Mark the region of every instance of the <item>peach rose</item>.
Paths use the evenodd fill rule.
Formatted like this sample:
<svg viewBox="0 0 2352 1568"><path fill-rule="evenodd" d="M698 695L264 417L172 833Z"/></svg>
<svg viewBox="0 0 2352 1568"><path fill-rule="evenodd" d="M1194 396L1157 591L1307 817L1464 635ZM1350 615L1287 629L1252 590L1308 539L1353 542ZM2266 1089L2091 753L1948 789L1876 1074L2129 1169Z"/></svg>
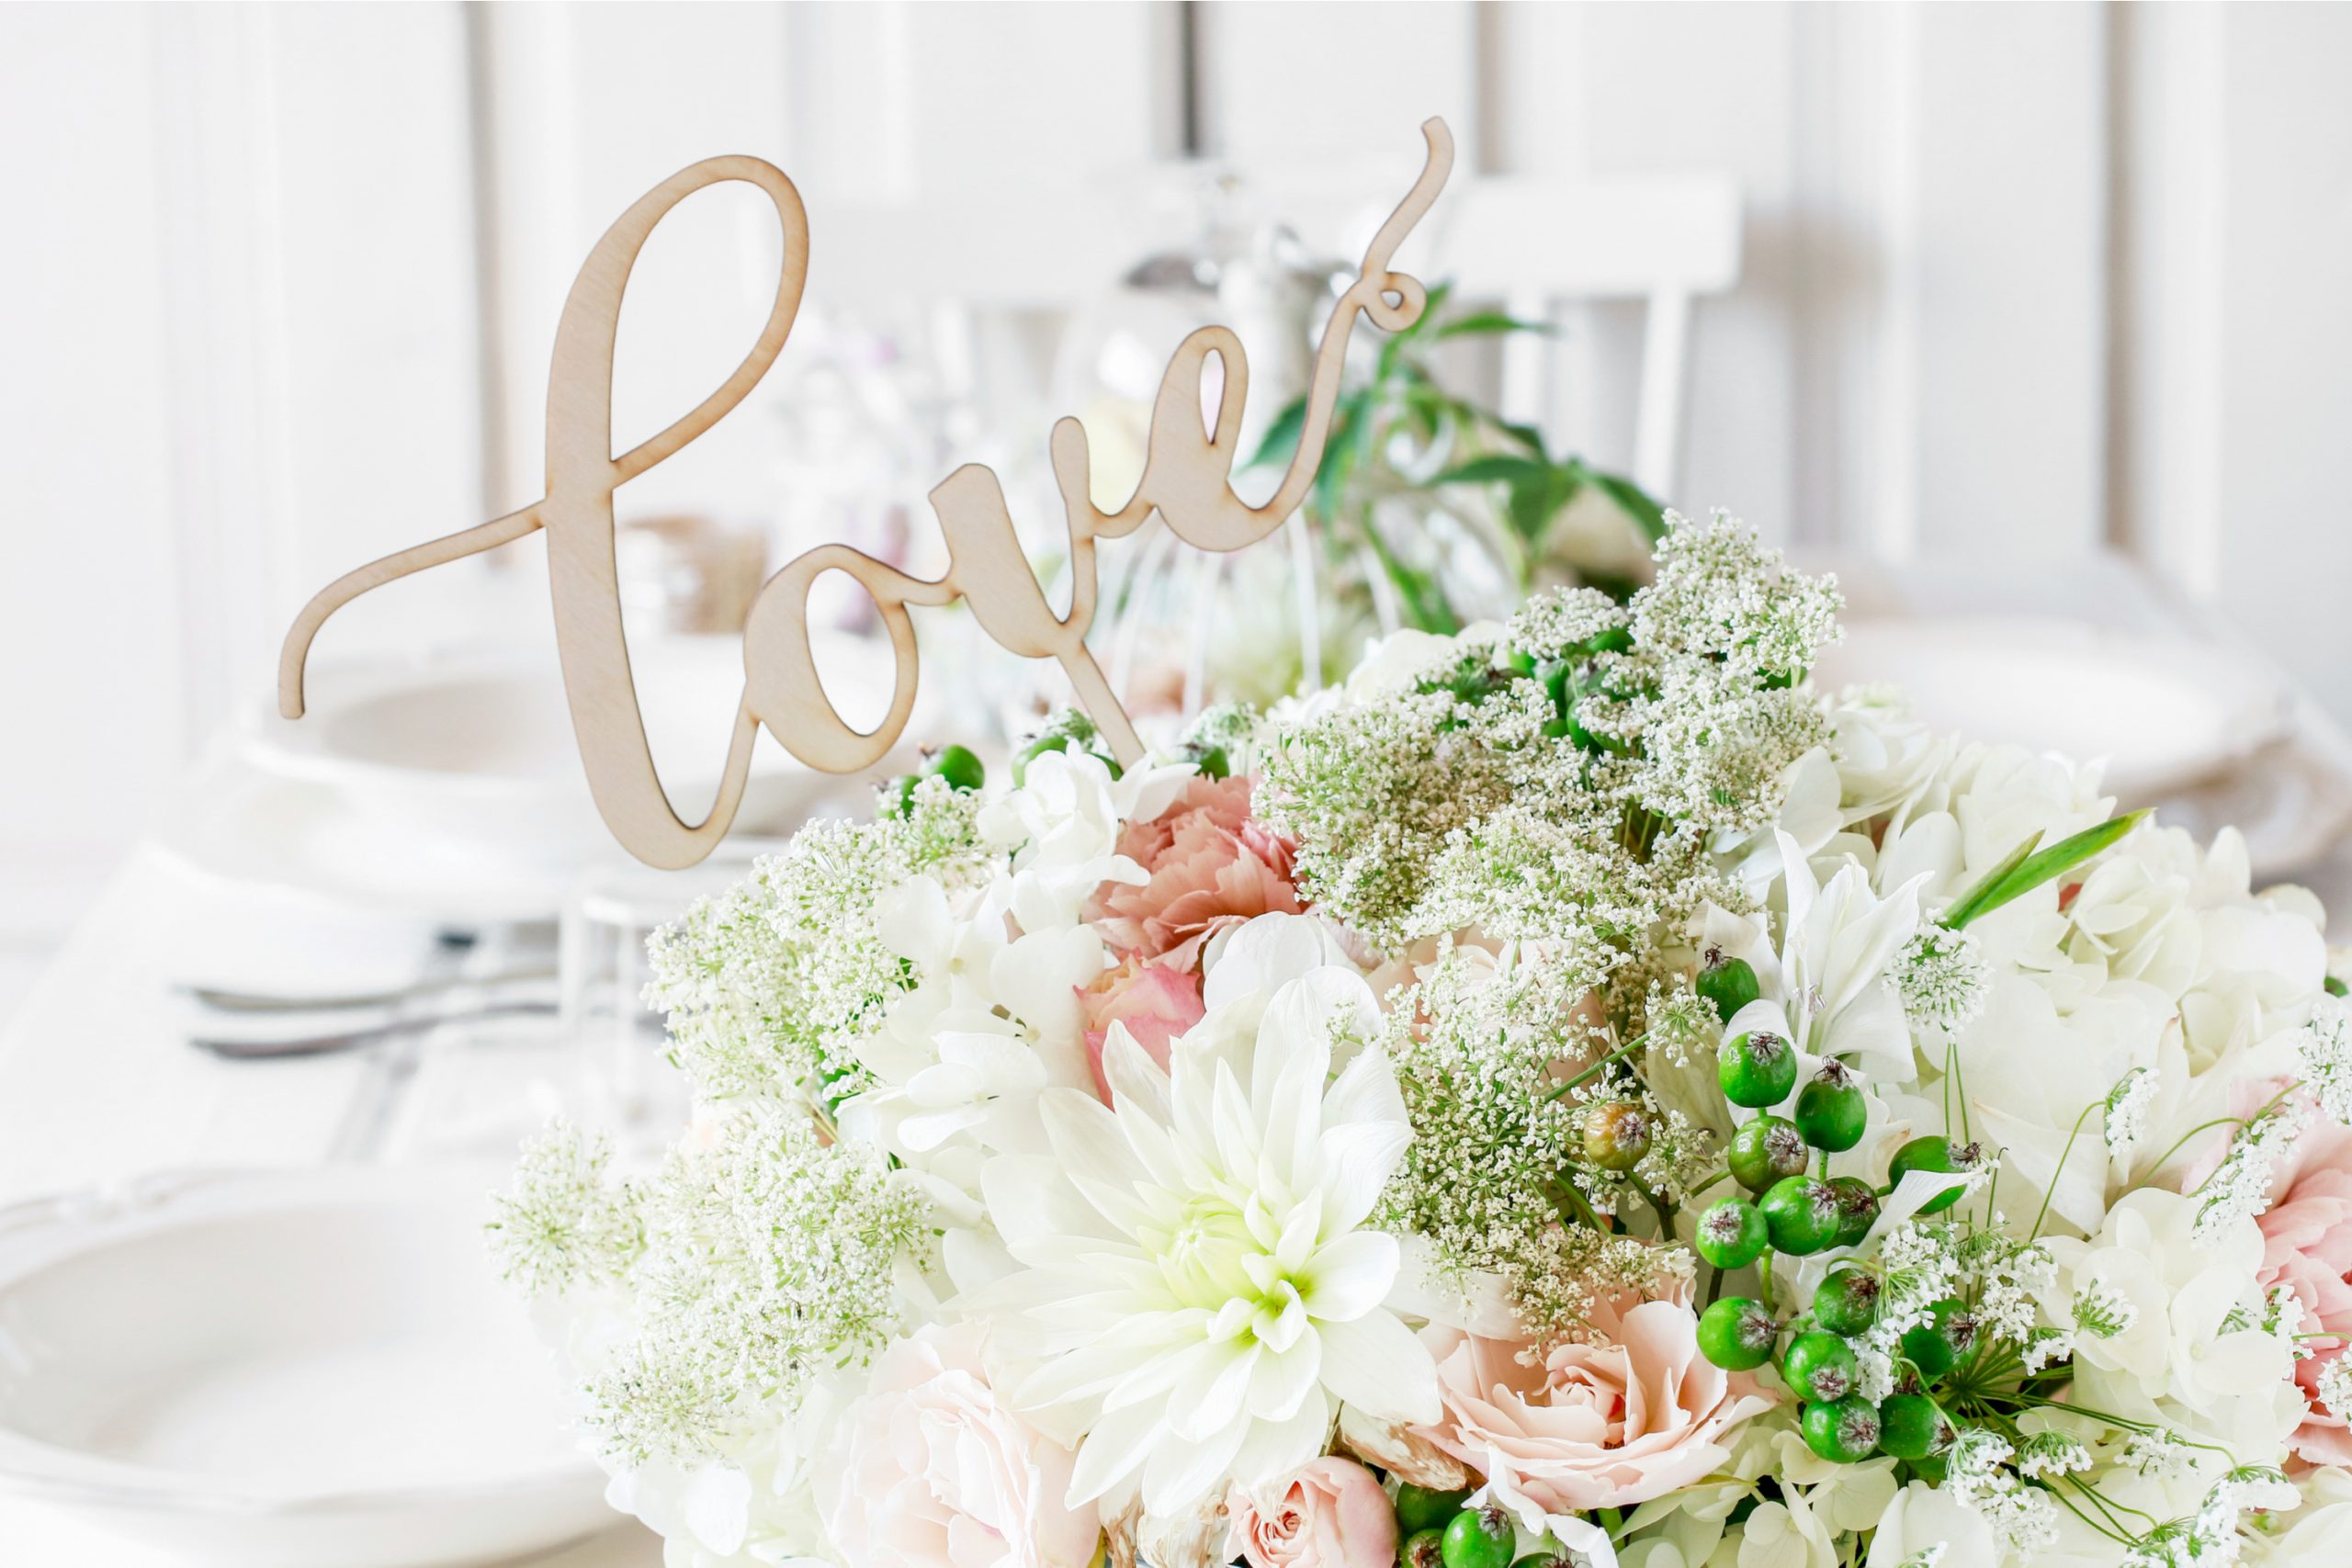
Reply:
<svg viewBox="0 0 2352 1568"><path fill-rule="evenodd" d="M1752 1381L1713 1366L1697 1350L1697 1315L1685 1300L1659 1300L1597 1310L1593 1323L1608 1341L1562 1345L1539 1365L1528 1365L1517 1342L1482 1339L1434 1325L1422 1333L1438 1362L1444 1418L1420 1431L1440 1448L1487 1476L1492 1500L1522 1517L1636 1505L1689 1485L1727 1460L1726 1437L1736 1426L1773 1404Z"/></svg>
<svg viewBox="0 0 2352 1568"><path fill-rule="evenodd" d="M1099 1096L1108 1104L1111 1094L1101 1066L1109 1025L1121 1022L1158 1066L1166 1067L1170 1055L1170 1041L1204 1017L1201 983L1195 975L1161 964L1131 957L1078 992L1085 1027L1084 1041L1090 1066Z"/></svg>
<svg viewBox="0 0 2352 1568"><path fill-rule="evenodd" d="M1239 1555L1253 1568L1391 1568L1398 1548L1398 1532L1394 1512L1384 1490L1364 1467L1347 1459L1328 1456L1312 1460L1287 1475L1253 1487L1236 1486L1227 1500L1229 1522L1225 1551L1227 1559Z"/></svg>
<svg viewBox="0 0 2352 1568"><path fill-rule="evenodd" d="M1252 783L1246 777L1219 779L1194 778L1173 805L1152 821L1132 823L1122 832L1116 850L1146 869L1149 880L1141 886L1106 884L1088 904L1085 914L1121 952L1189 969L1195 965L1200 946L1219 930L1260 914L1302 912L1292 877L1295 846L1250 816Z"/></svg>
<svg viewBox="0 0 2352 1568"><path fill-rule="evenodd" d="M2265 1240L2265 1255L2258 1277L2265 1292L2280 1283L2293 1291L2312 1321L2309 1328L2352 1338L2352 1130L2324 1123L2308 1128L2298 1141L2288 1164L2274 1180L2272 1206L2256 1220ZM2289 1443L2299 1457L2314 1464L2352 1465L2352 1430L2317 1402L2318 1377L2332 1359L2347 1353L2345 1340L2313 1342L2316 1354L2295 1364L2295 1377L2311 1409Z"/></svg>
<svg viewBox="0 0 2352 1568"><path fill-rule="evenodd" d="M825 1530L848 1568L1088 1568L1101 1538L1096 1509L1066 1506L1075 1456L1048 1440L999 1402L981 1367L978 1329L930 1326L891 1346L875 1361L865 1394L844 1410L829 1472L819 1475L816 1495Z"/></svg>

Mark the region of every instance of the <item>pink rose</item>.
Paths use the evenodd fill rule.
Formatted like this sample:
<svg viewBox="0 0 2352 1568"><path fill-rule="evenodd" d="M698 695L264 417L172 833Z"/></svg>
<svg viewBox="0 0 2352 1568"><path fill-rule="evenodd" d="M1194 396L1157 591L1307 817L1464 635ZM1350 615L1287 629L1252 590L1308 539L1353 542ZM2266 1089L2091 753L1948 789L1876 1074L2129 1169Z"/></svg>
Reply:
<svg viewBox="0 0 2352 1568"><path fill-rule="evenodd" d="M1632 1506L1686 1487L1724 1461L1729 1430L1773 1404L1750 1380L1718 1369L1697 1351L1695 1314L1686 1301L1660 1300L1597 1310L1592 1324L1609 1341L1562 1345L1538 1367L1526 1364L1519 1343L1476 1338L1454 1329L1430 1326L1422 1335L1437 1359L1444 1418L1419 1431L1442 1450L1487 1476L1493 1500L1515 1513L1563 1514Z"/></svg>
<svg viewBox="0 0 2352 1568"><path fill-rule="evenodd" d="M2292 1291L2313 1321L2308 1328L2352 1338L2352 1130L2324 1123L2307 1129L2295 1145L2289 1163L2273 1182L2274 1203L2257 1221L2266 1243L2259 1280L2266 1292L2281 1283ZM2318 1376L2333 1359L2347 1353L2344 1337L2333 1342L2314 1341L2314 1355L2295 1364L2295 1377L2311 1409L2289 1443L2301 1458L2315 1464L2352 1465L2352 1431L2317 1402Z"/></svg>
<svg viewBox="0 0 2352 1568"><path fill-rule="evenodd" d="M1155 1062L1165 1068L1170 1056L1170 1042L1205 1016L1198 976L1159 963L1148 963L1131 957L1078 993L1085 1027L1084 1038L1090 1066L1099 1096L1108 1104L1111 1095L1101 1063L1110 1024L1121 1022Z"/></svg>
<svg viewBox="0 0 2352 1568"><path fill-rule="evenodd" d="M1087 1568L1094 1557L1101 1531L1093 1505L1074 1510L1065 1505L1075 1459L1000 1403L981 1369L978 1328L930 1326L889 1347L874 1363L866 1393L844 1410L831 1460L832 1470L818 1478L816 1495L825 1530L848 1568Z"/></svg>
<svg viewBox="0 0 2352 1568"><path fill-rule="evenodd" d="M1364 1467L1350 1460L1326 1456L1310 1461L1287 1475L1254 1487L1237 1486L1227 1499L1229 1521L1225 1555L1244 1557L1251 1568L1390 1568L1396 1560L1399 1538L1394 1512L1384 1490Z"/></svg>
<svg viewBox="0 0 2352 1568"><path fill-rule="evenodd" d="M1120 951L1145 958L1160 959L1182 970L1194 967L1200 946L1219 929L1269 912L1297 913L1303 910L1292 880L1295 846L1250 817L1251 781L1238 776L1219 780L1195 777L1171 807L1152 821L1129 824L1116 848L1145 869L1150 878L1144 886L1106 885L1087 906L1086 915Z"/></svg>

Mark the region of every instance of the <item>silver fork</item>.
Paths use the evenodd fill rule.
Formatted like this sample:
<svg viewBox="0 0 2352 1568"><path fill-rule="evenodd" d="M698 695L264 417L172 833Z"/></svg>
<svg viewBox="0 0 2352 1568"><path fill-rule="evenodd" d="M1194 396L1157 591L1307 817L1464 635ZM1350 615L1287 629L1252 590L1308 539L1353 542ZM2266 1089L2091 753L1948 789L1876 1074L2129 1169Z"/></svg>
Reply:
<svg viewBox="0 0 2352 1568"><path fill-rule="evenodd" d="M391 1019L356 1029L290 1038L261 1040L192 1036L188 1043L226 1060L260 1060L322 1055L370 1044L381 1040L445 1024L503 1016L555 1014L558 1004L545 998L519 998L503 1001L491 1001L473 1007Z"/></svg>
<svg viewBox="0 0 2352 1568"><path fill-rule="evenodd" d="M388 1007L458 988L496 988L515 984L553 980L559 976L553 966L532 966L475 977L454 974L424 976L407 986L378 992L310 997L246 991L194 985L183 987L184 994L208 1008L225 1012L250 1013L326 1011Z"/></svg>

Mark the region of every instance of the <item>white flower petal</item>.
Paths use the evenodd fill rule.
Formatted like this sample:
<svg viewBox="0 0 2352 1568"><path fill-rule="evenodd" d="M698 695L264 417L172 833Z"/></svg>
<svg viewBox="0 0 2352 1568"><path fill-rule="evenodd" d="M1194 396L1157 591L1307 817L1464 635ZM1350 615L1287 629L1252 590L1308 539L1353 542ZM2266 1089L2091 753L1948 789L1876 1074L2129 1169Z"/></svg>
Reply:
<svg viewBox="0 0 2352 1568"><path fill-rule="evenodd" d="M1311 1262L1312 1277L1304 1299L1308 1311L1321 1323L1353 1321L1376 1309L1387 1297L1400 1269L1400 1248L1395 1237L1378 1231L1351 1231L1317 1250Z"/></svg>
<svg viewBox="0 0 2352 1568"><path fill-rule="evenodd" d="M1388 1421L1422 1424L1438 1421L1442 1413L1435 1367L1427 1349L1393 1313L1380 1309L1351 1321L1318 1325L1324 1361L1320 1380L1335 1395L1373 1416Z"/></svg>

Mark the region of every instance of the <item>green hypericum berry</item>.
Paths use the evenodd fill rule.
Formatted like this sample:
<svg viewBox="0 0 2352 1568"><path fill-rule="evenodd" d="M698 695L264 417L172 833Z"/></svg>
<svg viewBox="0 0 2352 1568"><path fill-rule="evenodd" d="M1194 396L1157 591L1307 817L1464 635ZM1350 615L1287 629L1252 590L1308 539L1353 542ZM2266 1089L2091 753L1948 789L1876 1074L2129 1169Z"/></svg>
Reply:
<svg viewBox="0 0 2352 1568"><path fill-rule="evenodd" d="M1743 1371L1758 1368L1770 1359L1779 1335L1779 1326L1770 1311L1753 1298L1727 1297L1710 1304L1701 1315L1696 1337L1701 1352L1713 1364L1727 1371Z"/></svg>
<svg viewBox="0 0 2352 1568"><path fill-rule="evenodd" d="M1711 951L1706 964L1695 976L1693 984L1697 994L1713 1005L1722 1021L1727 1023L1744 1007L1758 998L1760 987L1754 969L1747 961Z"/></svg>
<svg viewBox="0 0 2352 1568"><path fill-rule="evenodd" d="M1760 1212L1752 1203L1741 1199L1724 1199L1713 1205L1700 1216L1692 1244L1701 1257L1719 1269L1739 1269L1755 1261L1770 1244L1769 1228Z"/></svg>
<svg viewBox="0 0 2352 1568"><path fill-rule="evenodd" d="M915 794L921 776L912 773L893 777L878 787L876 814L882 817L905 818L911 814Z"/></svg>
<svg viewBox="0 0 2352 1568"><path fill-rule="evenodd" d="M1492 1506L1458 1514L1442 1530L1443 1568L1509 1568L1513 1560L1516 1538L1509 1517L1500 1508Z"/></svg>
<svg viewBox="0 0 2352 1568"><path fill-rule="evenodd" d="M1866 1332L1877 1323L1883 1286L1877 1275L1865 1269L1849 1267L1832 1270L1816 1292L1811 1307L1817 1325L1832 1333L1851 1337Z"/></svg>
<svg viewBox="0 0 2352 1568"><path fill-rule="evenodd" d="M1838 1400L1810 1404L1804 1408L1800 1427L1809 1448L1821 1458L1838 1463L1858 1463L1869 1458L1879 1447L1883 1428L1877 1406L1859 1394L1849 1394Z"/></svg>
<svg viewBox="0 0 2352 1568"><path fill-rule="evenodd" d="M1851 1247L1860 1244L1879 1217L1881 1207L1878 1194L1865 1180L1855 1177L1833 1178L1830 1184L1838 1192L1840 1211L1839 1224L1834 1245Z"/></svg>
<svg viewBox="0 0 2352 1568"><path fill-rule="evenodd" d="M2338 998L2344 998L2352 994L2352 987L2347 987L2346 981L2331 975L2324 977L2324 988L2328 995Z"/></svg>
<svg viewBox="0 0 2352 1568"><path fill-rule="evenodd" d="M1953 1424L1933 1399L1924 1394L1898 1393L1880 1404L1881 1430L1880 1446L1884 1452L1907 1461L1921 1461L1948 1448L1957 1434Z"/></svg>
<svg viewBox="0 0 2352 1568"><path fill-rule="evenodd" d="M1442 1528L1430 1528L1412 1533L1405 1540L1399 1550L1399 1562L1402 1568L1444 1568Z"/></svg>
<svg viewBox="0 0 2352 1568"><path fill-rule="evenodd" d="M944 778L952 788L968 793L980 790L985 785L986 774L985 765L972 750L959 744L952 744L944 748L930 759L924 771L930 775Z"/></svg>
<svg viewBox="0 0 2352 1568"><path fill-rule="evenodd" d="M1788 1177L1804 1173L1811 1152L1794 1124L1783 1118L1765 1113L1736 1128L1727 1148L1727 1162L1733 1177L1750 1192L1762 1192Z"/></svg>
<svg viewBox="0 0 2352 1568"><path fill-rule="evenodd" d="M1827 1182L1802 1175L1784 1178L1765 1192L1758 1203L1769 1228L1770 1242L1775 1250L1792 1257L1807 1256L1834 1245L1840 1212L1838 1192Z"/></svg>
<svg viewBox="0 0 2352 1568"><path fill-rule="evenodd" d="M1758 1029L1726 1038L1718 1048L1718 1080L1724 1095L1734 1105L1759 1109L1780 1103L1795 1084L1798 1069L1796 1054L1786 1039L1770 1032Z"/></svg>
<svg viewBox="0 0 2352 1568"><path fill-rule="evenodd" d="M1962 1173L1974 1170L1983 1157L1978 1144L1956 1145L1946 1138L1931 1135L1912 1140L1899 1148L1890 1166L1890 1180L1898 1186L1904 1175L1915 1170L1946 1173ZM1921 1206L1917 1213L1924 1215L1940 1213L1957 1202L1963 1189L1955 1187Z"/></svg>
<svg viewBox="0 0 2352 1568"><path fill-rule="evenodd" d="M1804 1400L1826 1403L1842 1399L1856 1389L1860 1370L1854 1351L1846 1340L1830 1332L1815 1329L1800 1334L1792 1341L1784 1360L1784 1374L1790 1387Z"/></svg>
<svg viewBox="0 0 2352 1568"><path fill-rule="evenodd" d="M1440 1491L1403 1483L1399 1487L1394 1504L1400 1532L1408 1538L1428 1531L1440 1530L1459 1512L1469 1493L1468 1488Z"/></svg>
<svg viewBox="0 0 2352 1568"><path fill-rule="evenodd" d="M1930 1382L1970 1356L1975 1348L1978 1332L1977 1321L1964 1303L1948 1297L1930 1305L1931 1321L1905 1332L1900 1340L1901 1351Z"/></svg>
<svg viewBox="0 0 2352 1568"><path fill-rule="evenodd" d="M1849 1071L1835 1060L1825 1063L1799 1094L1792 1117L1807 1142L1814 1147L1834 1153L1848 1151L1860 1142L1867 1122L1867 1105L1863 1091Z"/></svg>
<svg viewBox="0 0 2352 1568"><path fill-rule="evenodd" d="M1619 1171L1630 1169L1646 1155L1652 1144L1651 1118L1637 1106L1621 1101L1610 1101L1590 1106L1583 1119L1583 1143L1586 1160L1603 1168Z"/></svg>

